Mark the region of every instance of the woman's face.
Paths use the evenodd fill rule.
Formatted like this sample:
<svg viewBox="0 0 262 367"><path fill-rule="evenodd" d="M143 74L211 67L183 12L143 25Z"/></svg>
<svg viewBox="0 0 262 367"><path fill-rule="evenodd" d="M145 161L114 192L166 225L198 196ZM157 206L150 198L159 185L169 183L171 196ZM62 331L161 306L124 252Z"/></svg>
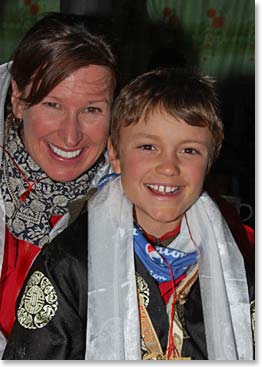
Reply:
<svg viewBox="0 0 262 367"><path fill-rule="evenodd" d="M12 102L14 115L18 118L23 120L23 142L29 154L41 168L52 180L64 182L74 180L91 167L97 160L104 150L108 135L113 88L112 75L109 69L103 66L91 65L77 70L59 84L39 103L28 108L19 98L20 94L14 81L12 84L13 88Z"/></svg>

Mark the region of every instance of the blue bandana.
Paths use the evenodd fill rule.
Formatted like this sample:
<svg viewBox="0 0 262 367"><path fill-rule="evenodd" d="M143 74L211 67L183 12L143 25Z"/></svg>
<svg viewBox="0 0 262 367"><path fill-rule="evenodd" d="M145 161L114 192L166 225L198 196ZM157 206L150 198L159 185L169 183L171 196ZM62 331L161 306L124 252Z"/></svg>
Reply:
<svg viewBox="0 0 262 367"><path fill-rule="evenodd" d="M197 252L186 253L181 251L160 246L153 246L147 241L139 227L134 223L134 232L133 237L134 249L136 254L142 262L153 278L159 283L170 281L172 281L170 271L167 265L166 260L172 269L174 281L187 271L190 266L194 265L197 261L198 256Z"/></svg>

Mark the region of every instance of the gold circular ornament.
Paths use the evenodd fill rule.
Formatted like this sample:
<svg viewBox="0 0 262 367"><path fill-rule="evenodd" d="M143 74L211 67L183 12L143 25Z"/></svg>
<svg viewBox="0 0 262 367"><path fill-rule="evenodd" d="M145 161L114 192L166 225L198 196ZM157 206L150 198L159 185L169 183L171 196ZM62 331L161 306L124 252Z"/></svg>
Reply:
<svg viewBox="0 0 262 367"><path fill-rule="evenodd" d="M29 279L27 284L22 298L17 312L17 318L21 326L28 329L34 329L41 328L47 325L49 321L53 318L57 310L58 306L58 298L54 287L47 277L43 273L39 271L35 271Z"/></svg>

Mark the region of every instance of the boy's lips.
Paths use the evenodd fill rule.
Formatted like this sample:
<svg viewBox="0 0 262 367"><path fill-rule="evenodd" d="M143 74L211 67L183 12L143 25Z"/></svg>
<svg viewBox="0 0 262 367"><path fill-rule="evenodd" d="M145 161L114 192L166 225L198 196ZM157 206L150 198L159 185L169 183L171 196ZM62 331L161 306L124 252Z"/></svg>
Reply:
<svg viewBox="0 0 262 367"><path fill-rule="evenodd" d="M62 149L55 146L50 143L48 143L48 145L53 152L58 156L64 159L72 159L77 157L81 153L82 149L80 149L72 151L68 151L62 150Z"/></svg>
<svg viewBox="0 0 262 367"><path fill-rule="evenodd" d="M174 194L178 192L180 190L181 186L179 185L174 185L176 186L171 185L157 184L145 184L145 186L151 190L153 192L160 194Z"/></svg>

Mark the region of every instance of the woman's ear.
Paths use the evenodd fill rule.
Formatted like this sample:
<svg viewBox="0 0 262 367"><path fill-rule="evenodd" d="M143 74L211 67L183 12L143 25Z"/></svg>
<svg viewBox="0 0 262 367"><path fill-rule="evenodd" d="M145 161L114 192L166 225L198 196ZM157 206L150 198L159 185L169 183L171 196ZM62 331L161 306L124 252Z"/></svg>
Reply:
<svg viewBox="0 0 262 367"><path fill-rule="evenodd" d="M107 149L108 147L109 160L112 168L115 173L119 174L121 173L120 162L116 152L112 144L111 138L108 139Z"/></svg>
<svg viewBox="0 0 262 367"><path fill-rule="evenodd" d="M20 99L21 95L21 93L18 88L17 84L13 79L12 81L12 93L11 98L12 108L14 116L18 119L23 119L23 114L25 107L25 103Z"/></svg>

